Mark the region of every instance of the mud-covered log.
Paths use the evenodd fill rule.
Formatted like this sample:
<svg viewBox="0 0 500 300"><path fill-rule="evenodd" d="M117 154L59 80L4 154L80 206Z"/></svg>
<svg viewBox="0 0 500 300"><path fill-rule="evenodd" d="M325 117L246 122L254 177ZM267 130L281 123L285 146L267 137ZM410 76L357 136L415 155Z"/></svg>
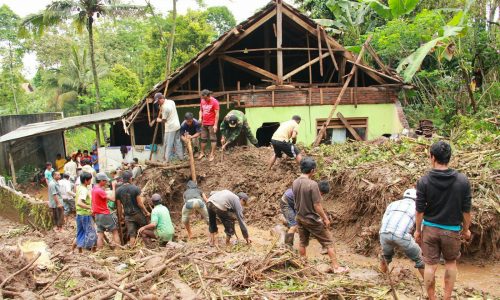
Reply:
<svg viewBox="0 0 500 300"><path fill-rule="evenodd" d="M146 165L156 167L160 167L167 170L171 170L185 168L191 167L189 163L174 165L168 163L156 161L148 160L146 160L145 163Z"/></svg>

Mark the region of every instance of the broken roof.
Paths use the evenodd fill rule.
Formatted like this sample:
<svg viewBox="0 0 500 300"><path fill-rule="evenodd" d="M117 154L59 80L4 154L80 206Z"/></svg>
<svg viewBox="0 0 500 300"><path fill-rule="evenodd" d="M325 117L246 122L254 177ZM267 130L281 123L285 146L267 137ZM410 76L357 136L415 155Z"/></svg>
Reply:
<svg viewBox="0 0 500 300"><path fill-rule="evenodd" d="M20 127L0 137L0 142L7 142L37 136L44 135L59 131L80 127L114 121L118 121L126 109L116 109L85 115L71 117L55 120L30 124Z"/></svg>

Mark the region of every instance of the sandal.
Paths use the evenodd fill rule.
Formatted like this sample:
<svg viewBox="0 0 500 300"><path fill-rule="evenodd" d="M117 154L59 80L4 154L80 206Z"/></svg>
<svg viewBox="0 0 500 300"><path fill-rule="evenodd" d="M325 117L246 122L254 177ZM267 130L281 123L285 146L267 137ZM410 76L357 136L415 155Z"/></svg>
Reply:
<svg viewBox="0 0 500 300"><path fill-rule="evenodd" d="M214 155L210 155L209 159L207 160L210 162L212 162L215 158L215 156Z"/></svg>
<svg viewBox="0 0 500 300"><path fill-rule="evenodd" d="M201 152L197 159L200 160L204 158L206 156L202 153Z"/></svg>
<svg viewBox="0 0 500 300"><path fill-rule="evenodd" d="M350 271L349 267L340 267L342 266L339 267L335 269L332 268L331 270L332 270L334 274L341 274L348 273Z"/></svg>

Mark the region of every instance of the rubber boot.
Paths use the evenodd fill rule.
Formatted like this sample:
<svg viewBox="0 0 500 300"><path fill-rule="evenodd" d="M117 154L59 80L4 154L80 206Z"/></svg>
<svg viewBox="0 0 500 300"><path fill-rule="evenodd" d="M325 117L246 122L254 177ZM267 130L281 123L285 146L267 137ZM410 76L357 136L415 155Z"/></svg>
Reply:
<svg viewBox="0 0 500 300"><path fill-rule="evenodd" d="M286 233L285 238L285 245L291 248L293 248L294 240L294 233Z"/></svg>

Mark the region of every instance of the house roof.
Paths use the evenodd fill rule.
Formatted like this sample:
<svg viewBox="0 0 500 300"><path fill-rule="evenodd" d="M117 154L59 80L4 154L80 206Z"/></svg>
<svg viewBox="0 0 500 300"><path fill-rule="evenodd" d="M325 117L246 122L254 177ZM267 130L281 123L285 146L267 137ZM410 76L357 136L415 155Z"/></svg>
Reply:
<svg viewBox="0 0 500 300"><path fill-rule="evenodd" d="M7 142L37 136L44 135L59 131L80 127L114 121L118 121L126 110L127 109L115 109L92 114L70 117L61 119L30 124L20 127L0 137L0 142Z"/></svg>
<svg viewBox="0 0 500 300"><path fill-rule="evenodd" d="M268 4L258 11L255 14L223 34L181 67L177 69L166 79L156 84L146 95L143 99L130 108L123 114L123 118L130 122L137 116L137 110L141 111L143 109L147 99L153 97L155 93L164 91L167 86L167 97L173 86L175 91L176 83L185 76L198 69L203 67L203 63L208 59L214 58L219 55L218 51L225 48L228 45L233 45L235 40L242 36L246 36L248 30L256 25L261 26L265 21L269 20L269 16L276 11L278 3L281 3L283 14L303 28L311 34L317 35L319 27L323 31L321 26L292 6L280 0L271 0ZM394 73L389 74L386 72L378 71L363 63L357 65L372 78L377 78L384 81L388 84L403 84L402 80ZM335 50L345 57L346 61L353 64L356 58L354 54L346 49L331 36L326 35L325 37Z"/></svg>

